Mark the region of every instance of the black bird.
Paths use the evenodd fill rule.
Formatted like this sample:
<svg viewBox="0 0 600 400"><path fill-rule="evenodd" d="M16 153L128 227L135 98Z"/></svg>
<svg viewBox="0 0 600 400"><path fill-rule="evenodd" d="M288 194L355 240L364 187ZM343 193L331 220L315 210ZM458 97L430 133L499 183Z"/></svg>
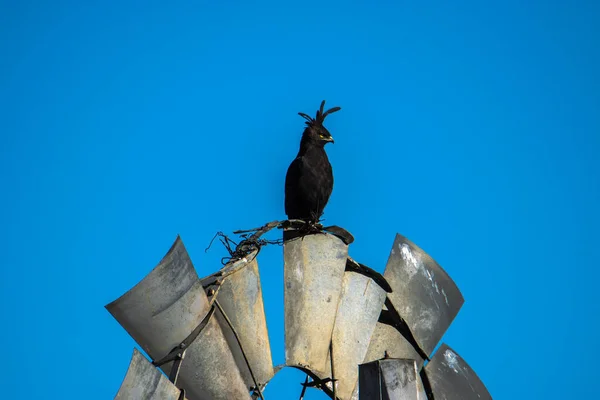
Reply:
<svg viewBox="0 0 600 400"><path fill-rule="evenodd" d="M299 219L313 223L318 222L333 190L333 171L324 148L325 144L334 141L329 131L322 125L326 116L340 110L340 107L334 107L324 112L324 99L314 119L303 113L297 113L307 120L305 129L302 135L299 152L288 168L285 184L285 212L289 219Z"/></svg>

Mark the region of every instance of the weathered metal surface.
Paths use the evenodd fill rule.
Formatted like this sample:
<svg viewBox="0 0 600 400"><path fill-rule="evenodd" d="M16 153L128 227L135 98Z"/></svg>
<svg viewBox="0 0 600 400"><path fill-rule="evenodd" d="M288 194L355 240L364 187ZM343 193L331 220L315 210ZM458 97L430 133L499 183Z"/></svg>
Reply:
<svg viewBox="0 0 600 400"><path fill-rule="evenodd" d="M346 271L343 278L342 293L336 316L332 338L333 344L333 357L335 373L337 396L343 400L350 399L358 380L358 366L365 357L371 336L377 322L386 294L385 290L369 277L356 272ZM324 378L331 376L330 367L326 369Z"/></svg>
<svg viewBox="0 0 600 400"><path fill-rule="evenodd" d="M431 361L424 367L424 370L434 395L435 399L456 400L481 400L492 399L484 384L477 375L465 361L453 350L445 344L442 344L435 354Z"/></svg>
<svg viewBox="0 0 600 400"><path fill-rule="evenodd" d="M321 374L327 369L329 344L332 336L342 285L348 250L348 246L340 239L332 235L323 233L310 235L285 241L284 246L284 296L286 364L310 369Z"/></svg>
<svg viewBox="0 0 600 400"><path fill-rule="evenodd" d="M128 400L135 399L158 400L180 400L181 391L174 385L155 367L135 348L125 377L114 400Z"/></svg>
<svg viewBox="0 0 600 400"><path fill-rule="evenodd" d="M245 258L224 268L221 272L225 277L216 295L217 300L230 320L239 337L240 341L258 384L262 387L273 377L274 373L261 287L259 272L256 257L257 252L255 251ZM248 388L255 387L254 382L233 332L218 310L216 314L243 378Z"/></svg>
<svg viewBox="0 0 600 400"><path fill-rule="evenodd" d="M359 386L360 390L359 395L359 400L371 400L375 399L388 400L427 400L426 394L418 372L418 367L415 360L401 359L390 359L377 360L366 364L359 365Z"/></svg>
<svg viewBox="0 0 600 400"><path fill-rule="evenodd" d="M181 239L177 237L172 247L158 265L141 281L118 299L106 306L108 310L146 352L151 357L155 360L162 358L183 341L199 324L209 311L210 305ZM185 389L189 400L212 400L249 399L250 396L217 320L213 317L187 350L179 374L177 385ZM171 371L172 361L160 367L167 375Z"/></svg>
<svg viewBox="0 0 600 400"><path fill-rule="evenodd" d="M364 360L365 363L382 358L387 353L390 357L416 360L419 367L422 366L424 360L414 348L402 335L397 329L387 324L377 323L372 335L368 350Z"/></svg>
<svg viewBox="0 0 600 400"><path fill-rule="evenodd" d="M442 268L426 253L406 238L398 234L395 239L384 275L394 291L387 295L393 305L405 322L416 341L415 345L421 348L425 354L430 355L432 351L448 328L462 306L464 300L457 286ZM385 350L391 358L417 359L418 367L422 365L423 359L407 339L391 326L379 323L374 332L365 362L371 361L383 357Z"/></svg>
<svg viewBox="0 0 600 400"><path fill-rule="evenodd" d="M386 292L388 293L392 292L392 288L384 277L378 272L374 270L363 264L357 262L350 257L348 257L346 265L346 271L356 272L370 278Z"/></svg>

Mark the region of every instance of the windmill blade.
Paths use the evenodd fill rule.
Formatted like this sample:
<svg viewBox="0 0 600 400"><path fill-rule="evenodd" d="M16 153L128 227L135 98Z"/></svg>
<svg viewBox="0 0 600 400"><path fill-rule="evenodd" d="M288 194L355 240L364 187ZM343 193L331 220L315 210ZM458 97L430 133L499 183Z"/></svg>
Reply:
<svg viewBox="0 0 600 400"><path fill-rule="evenodd" d="M181 394L181 390L174 385L136 349L134 349L131 361L128 368L126 375L114 400L146 399L147 400L187 400Z"/></svg>
<svg viewBox="0 0 600 400"><path fill-rule="evenodd" d="M119 298L105 307L153 360L160 360L201 328L197 336L186 347L185 358L181 364L176 384L184 389L190 399L226 400L231 399L250 399L249 394L219 324L215 318L210 318L211 306L181 239L178 236L171 248L158 265L140 282ZM170 374L174 362L168 362L160 367L166 374Z"/></svg>
<svg viewBox="0 0 600 400"><path fill-rule="evenodd" d="M284 242L284 296L286 365L310 369L321 376L327 369L329 348L340 298L348 250L348 246L338 237L324 233L293 238Z"/></svg>
<svg viewBox="0 0 600 400"><path fill-rule="evenodd" d="M415 360L403 359L393 359L391 358L378 360L363 364L359 366L359 382L360 390L358 399L362 400L381 399L396 400L428 400L418 371L417 363Z"/></svg>
<svg viewBox="0 0 600 400"><path fill-rule="evenodd" d="M364 362L372 361L381 358L386 351L393 358L416 359L419 367L423 364L424 356L429 356L463 305L464 300L457 286L442 268L430 256L409 240L397 233L384 275L394 291L388 294L390 305L381 315L392 315L395 308L404 325L404 329L399 329L388 324L378 323L374 333Z"/></svg>
<svg viewBox="0 0 600 400"><path fill-rule="evenodd" d="M336 383L336 396L342 400L350 400L358 379L358 366L365 357L369 344L370 339L378 319L386 295L386 291L371 278L358 272L346 271L343 280L341 297L336 316L332 339L333 358ZM330 362L325 373L321 378L331 377Z"/></svg>
<svg viewBox="0 0 600 400"><path fill-rule="evenodd" d="M379 359L387 354L391 357L401 357L407 359L413 359L417 361L419 367L421 367L424 360L409 341L394 327L383 323L377 323L372 335L368 350L364 360L365 363Z"/></svg>
<svg viewBox="0 0 600 400"><path fill-rule="evenodd" d="M216 298L229 320L217 309L216 313L217 319L224 333L245 383L247 388L255 387L254 378L262 389L274 374L271 351L263 300L258 264L256 257L258 251L255 250L239 261L227 265L218 273L212 276L222 276L222 282L218 287ZM239 344L229 323L230 321L239 338ZM201 281L206 282L219 279L208 277ZM245 360L244 353L248 361L248 365Z"/></svg>
<svg viewBox="0 0 600 400"><path fill-rule="evenodd" d="M472 369L457 353L444 343L439 348L430 362L423 368L430 385L435 398L441 398L449 400L491 400L492 398L483 383Z"/></svg>

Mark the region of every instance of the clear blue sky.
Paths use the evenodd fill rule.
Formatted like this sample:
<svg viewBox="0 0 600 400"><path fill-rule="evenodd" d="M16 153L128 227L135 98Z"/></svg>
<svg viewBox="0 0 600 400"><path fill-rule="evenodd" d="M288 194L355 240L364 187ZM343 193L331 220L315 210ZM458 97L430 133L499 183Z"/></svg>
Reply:
<svg viewBox="0 0 600 400"><path fill-rule="evenodd" d="M335 172L335 188L325 215L327 223L345 227L357 237L349 252L356 259L382 272L396 232L405 235L434 257L456 282L467 300L444 340L464 357L481 377L495 399L586 399L597 394L599 346L598 253L600 214L600 108L599 3L591 1L508 1L500 2L300 2L218 2L2 1L0 8L0 219L2 344L1 397L64 398L110 399L116 394L127 368L135 343L103 307L148 274L180 233L201 276L219 269L222 247L203 252L215 232L249 228L283 217L283 187L286 168L295 155L304 124L297 111L313 113L322 99L343 108L327 121L336 143L326 146ZM275 364L283 363L283 296L281 247L262 251L260 264ZM286 369L273 380L266 392L270 399L298 399L302 374ZM323 395L313 390L307 399L324 399Z"/></svg>

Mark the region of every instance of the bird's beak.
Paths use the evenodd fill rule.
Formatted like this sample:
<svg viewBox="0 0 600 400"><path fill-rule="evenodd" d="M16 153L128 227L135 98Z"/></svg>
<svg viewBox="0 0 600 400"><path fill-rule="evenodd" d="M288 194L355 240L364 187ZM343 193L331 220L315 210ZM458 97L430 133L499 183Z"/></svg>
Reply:
<svg viewBox="0 0 600 400"><path fill-rule="evenodd" d="M330 137L326 140L329 142L334 143L334 141L333 137Z"/></svg>

